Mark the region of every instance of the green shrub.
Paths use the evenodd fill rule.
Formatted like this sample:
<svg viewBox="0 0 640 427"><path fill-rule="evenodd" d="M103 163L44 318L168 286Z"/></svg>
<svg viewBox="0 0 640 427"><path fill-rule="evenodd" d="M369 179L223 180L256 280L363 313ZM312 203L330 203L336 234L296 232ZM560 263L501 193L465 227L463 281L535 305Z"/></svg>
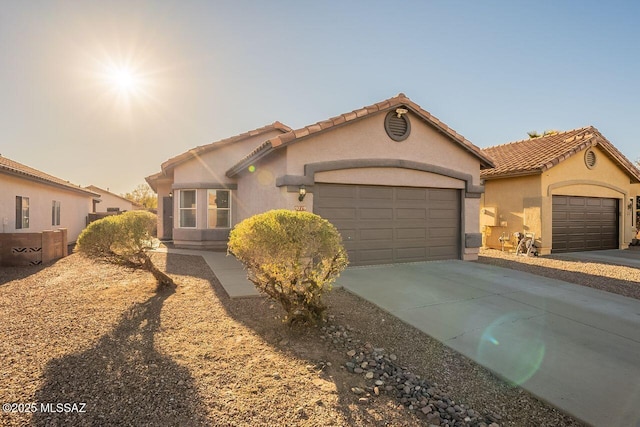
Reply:
<svg viewBox="0 0 640 427"><path fill-rule="evenodd" d="M287 313L287 318L290 323L298 322L313 323L321 319L326 308L321 299L324 292L331 289L331 285L348 264L347 256L343 247L340 234L331 223L317 215L307 212L300 212L285 210L273 210L247 219L238 224L231 232L228 247L228 251L241 261L247 269L248 277L260 291L281 304Z"/></svg>
<svg viewBox="0 0 640 427"><path fill-rule="evenodd" d="M83 230L77 241L77 251L91 257L104 259L111 262L130 265L146 269L154 275L161 285L175 285L169 277L154 266L146 251L152 249L157 220L156 215L146 211L131 211L118 215L108 216L92 223Z"/></svg>

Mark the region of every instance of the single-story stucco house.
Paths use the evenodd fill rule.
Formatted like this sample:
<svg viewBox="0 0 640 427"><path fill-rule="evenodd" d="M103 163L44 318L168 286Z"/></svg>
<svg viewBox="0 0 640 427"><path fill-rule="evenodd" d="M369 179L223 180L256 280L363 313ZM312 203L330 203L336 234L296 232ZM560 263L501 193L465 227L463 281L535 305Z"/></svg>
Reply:
<svg viewBox="0 0 640 427"><path fill-rule="evenodd" d="M161 237L172 239L177 247L198 247L225 248L231 228L240 221L255 214L278 208L312 211L331 221L341 233L353 265L389 263L442 259L476 260L481 241L478 217L481 192L480 170L493 166L491 159L474 145L404 95L400 94L393 98L298 129L293 130L279 122L226 139L192 149L164 162L160 172L145 178L158 195L159 217L158 232Z"/></svg>
<svg viewBox="0 0 640 427"><path fill-rule="evenodd" d="M116 194L93 185L91 185L84 188L100 195L100 199L96 201L96 205L93 211L97 213L116 212L124 212L134 210L140 210L145 208L141 205Z"/></svg>
<svg viewBox="0 0 640 427"><path fill-rule="evenodd" d="M67 255L67 243L74 243L86 225L88 215L92 210L94 200L99 199L99 194L91 191L7 158L0 156L0 218L2 229L0 236L0 265L24 265L45 263Z"/></svg>
<svg viewBox="0 0 640 427"><path fill-rule="evenodd" d="M486 190L481 198L480 223L483 233L483 246L493 248L501 248L500 236L511 238L506 246L514 242L512 237L515 232L534 233L539 254L606 249L626 248L637 231L636 210L640 203L640 171L595 128L590 126L582 128L514 142L483 149L484 154L494 159L495 167L480 171Z"/></svg>
<svg viewBox="0 0 640 427"><path fill-rule="evenodd" d="M0 215L3 233L31 233L60 228L67 228L69 242L75 242L81 231L85 228L88 213L92 212L94 199L99 199L100 195L97 193L4 157L0 156Z"/></svg>

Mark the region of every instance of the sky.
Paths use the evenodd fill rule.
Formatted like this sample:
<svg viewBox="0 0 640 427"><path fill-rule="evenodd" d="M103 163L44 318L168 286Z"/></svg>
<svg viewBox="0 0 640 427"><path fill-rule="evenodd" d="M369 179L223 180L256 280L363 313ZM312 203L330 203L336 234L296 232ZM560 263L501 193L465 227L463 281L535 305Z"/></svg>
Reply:
<svg viewBox="0 0 640 427"><path fill-rule="evenodd" d="M0 155L80 185L96 185L122 195L144 182L144 177L159 171L162 162L187 150L278 121L297 128L387 99L401 92L481 148L527 138L527 131L566 130L593 125L631 161L640 159L637 124L640 120L640 1L474 1L279 0L83 1L0 0Z"/></svg>

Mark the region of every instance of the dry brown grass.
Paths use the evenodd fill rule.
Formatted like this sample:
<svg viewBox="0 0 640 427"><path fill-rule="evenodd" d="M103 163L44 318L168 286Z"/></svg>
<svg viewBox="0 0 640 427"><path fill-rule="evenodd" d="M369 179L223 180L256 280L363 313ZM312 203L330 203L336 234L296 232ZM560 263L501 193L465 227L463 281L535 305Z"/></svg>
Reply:
<svg viewBox="0 0 640 427"><path fill-rule="evenodd" d="M36 414L0 413L0 425L136 425L325 426L332 425L413 426L425 423L390 396L373 396L369 404L360 404L350 387L369 385L364 377L348 373L341 365L348 360L344 350L320 340L321 329L290 328L281 322L282 310L262 298L230 301L201 257L155 254L154 261L178 282L178 290L155 293L155 282L149 273L94 262L75 254L50 266L0 270L0 402L87 402L86 413ZM519 389L508 386L477 365L359 298L339 289L328 295L330 322L352 327L354 338L398 354L398 360L414 372L440 384L451 396L482 413L496 412L502 415L502 425L580 425L576 421L561 414Z"/></svg>

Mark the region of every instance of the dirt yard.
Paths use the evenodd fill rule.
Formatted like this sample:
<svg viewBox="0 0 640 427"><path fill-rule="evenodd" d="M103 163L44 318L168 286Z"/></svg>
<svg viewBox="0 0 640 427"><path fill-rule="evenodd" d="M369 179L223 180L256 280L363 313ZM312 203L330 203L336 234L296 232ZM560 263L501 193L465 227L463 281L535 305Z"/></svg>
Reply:
<svg viewBox="0 0 640 427"><path fill-rule="evenodd" d="M153 260L179 283L176 291L155 292L155 282L149 273L98 263L75 254L46 267L0 268L0 403L15 403L14 409L32 413L0 412L0 425L17 426L29 424L39 426L85 425L178 426L405 426L428 425L425 414L400 401L395 390L375 393L372 380L344 368L350 359L346 349L382 348L400 367L428 381L442 399L477 414L469 425L532 426L575 426L582 425L516 387L509 386L484 369L382 311L343 290L334 290L327 296L329 322L314 328L290 328L281 322L282 310L261 297L230 301L201 257L155 254ZM58 407L56 403L74 403L79 405Z"/></svg>

